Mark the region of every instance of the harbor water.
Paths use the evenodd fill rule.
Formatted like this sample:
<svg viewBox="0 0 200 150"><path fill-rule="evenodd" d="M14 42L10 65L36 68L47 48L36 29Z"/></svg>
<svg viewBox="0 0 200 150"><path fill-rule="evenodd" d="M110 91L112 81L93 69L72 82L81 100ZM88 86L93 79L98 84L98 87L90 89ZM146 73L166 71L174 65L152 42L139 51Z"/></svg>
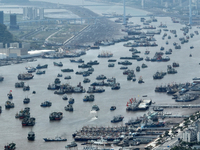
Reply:
<svg viewBox="0 0 200 150"><path fill-rule="evenodd" d="M147 64L148 68L141 69L139 73L135 71L137 81L141 75L145 83L141 84L131 81L127 81L127 76L123 75L123 70L120 70L121 65L118 65L121 56L133 56L128 47L122 45L127 42L116 43L115 45L107 47L102 47L98 50L90 50L86 52L87 54L80 57L86 62L97 60L100 64L93 66L95 71L88 77L92 82L83 84L84 77L81 75L76 75L75 72L84 70L78 67L79 64L70 62L70 58L58 59L54 60L48 59L37 58L37 61L0 67L0 75L4 76L4 81L0 83L0 95L1 99L0 104L2 107L2 112L0 116L0 122L1 134L0 149L3 149L3 146L8 143L15 142L17 149L23 150L27 149L32 150L38 149L47 150L64 149L65 146L73 141L72 135L75 131L80 129L84 126L102 126L106 127L111 126L121 126L130 119L140 117L146 112L142 111L130 112L126 112L126 104L130 98L145 99L150 99L157 104L178 104L171 97L165 93L155 93L154 90L156 86L178 83L192 82L192 78L199 77L199 59L200 55L198 47L199 35L194 35L194 37L189 39L189 42L181 45L182 49L174 49L173 43L175 42L180 43L179 38L184 36L182 31L180 29L183 25L172 23L171 18L166 17L156 18L159 20L150 24L157 27L161 22L167 25L169 30L176 30L178 37L174 37L174 35L168 31L166 33L173 38L162 40L162 35L166 32L162 31L160 35L155 35L157 47L138 47L137 49L142 52L139 55L144 58L146 57L145 53L146 49L150 51L149 58L153 57L155 52L159 52L161 46L165 46L165 51L171 48L173 52L169 56L171 61L165 62L151 62L131 60L132 64L127 68L135 70L135 68L143 63ZM76 100L73 106L75 111L71 112L65 111L64 108L69 102L62 100L62 95L57 95L53 93L55 91L47 90L47 86L51 83L53 83L58 73L62 73L63 77L60 78L61 84L68 83L75 86L80 82L87 91L90 84L96 81L96 76L103 74L108 78L115 77L116 81L120 83L121 87L119 90L113 90L109 87L105 87L105 93L95 93L95 102L83 102L83 99L86 93L67 94L68 98L72 97ZM26 72L25 67L36 67L38 64L43 65L48 63L48 67L45 74L39 75L34 74L34 78L30 80L25 81L25 84L30 86L30 91L24 91L20 88L15 88L15 83L18 82L17 75ZM31 116L36 118L35 126L31 127L22 127L21 120L15 118L15 114L26 107L30 107ZM177 74L167 75L161 80L153 80L153 74L159 71L167 71L167 65L172 65L173 62L178 62L180 67L176 68L178 72ZM108 67L108 58L100 58L96 57L102 52L109 52L113 53L112 59L116 59L115 66L112 68ZM7 99L7 93L12 89L13 101L16 107L6 110L4 106ZM63 112L63 119L59 121L49 121L49 114L55 111L59 111ZM53 138L57 136L67 137L68 142L44 142L43 138ZM170 112L179 115L184 114L188 114L196 110L186 109L175 109ZM116 124L111 123L112 118L117 115L124 115L124 121ZM35 141L28 141L27 138L28 132L32 130L36 133ZM52 102L52 106L47 108L40 107L40 104L47 100ZM100 109L97 113L91 112L91 109L94 104L98 105ZM142 24L139 17L129 19L136 24ZM74 72L66 73L61 72L61 69L65 69L67 68L74 69ZM30 98L30 104L23 104L23 100L26 96ZM58 67L53 65L53 61L63 63L63 67ZM116 106L116 111L109 111L112 105ZM63 79L69 74L73 79L67 80ZM194 27L188 33L193 33L198 28ZM199 103L199 100L195 100L189 104ZM166 40L170 43L166 46ZM190 46L194 46L194 48L190 50ZM36 91L36 94L32 94L32 91ZM147 97L142 97L143 95L147 95ZM184 105L189 103L180 103ZM192 57L188 56L192 53Z"/></svg>

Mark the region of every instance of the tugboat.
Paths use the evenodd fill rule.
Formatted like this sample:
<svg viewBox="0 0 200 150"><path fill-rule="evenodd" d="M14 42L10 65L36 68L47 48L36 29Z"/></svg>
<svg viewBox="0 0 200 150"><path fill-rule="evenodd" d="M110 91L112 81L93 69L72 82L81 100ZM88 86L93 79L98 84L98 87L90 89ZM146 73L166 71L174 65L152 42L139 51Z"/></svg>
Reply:
<svg viewBox="0 0 200 150"><path fill-rule="evenodd" d="M28 139L30 141L34 141L35 139L35 133L32 131L31 130L28 134L27 140Z"/></svg>
<svg viewBox="0 0 200 150"><path fill-rule="evenodd" d="M16 148L16 144L12 142L13 143L8 144L4 146L4 150L15 150Z"/></svg>
<svg viewBox="0 0 200 150"><path fill-rule="evenodd" d="M43 138L45 142L54 142L67 141L67 139L65 138L60 137L57 137L53 138Z"/></svg>
<svg viewBox="0 0 200 150"><path fill-rule="evenodd" d="M73 140L73 142L70 143L72 144L68 144L67 146L64 147L67 148L76 147L77 146L77 142L76 144Z"/></svg>
<svg viewBox="0 0 200 150"><path fill-rule="evenodd" d="M111 123L115 123L123 121L124 117L120 115L118 116L114 116L112 120L111 119Z"/></svg>

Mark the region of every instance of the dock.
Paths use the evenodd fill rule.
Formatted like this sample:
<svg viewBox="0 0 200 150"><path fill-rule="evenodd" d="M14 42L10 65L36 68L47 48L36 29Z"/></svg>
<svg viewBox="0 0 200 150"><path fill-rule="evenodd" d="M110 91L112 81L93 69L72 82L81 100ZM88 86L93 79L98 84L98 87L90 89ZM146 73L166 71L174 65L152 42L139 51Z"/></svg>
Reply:
<svg viewBox="0 0 200 150"><path fill-rule="evenodd" d="M155 107L168 108L200 108L200 105L192 105L188 104L190 105L154 105L149 107Z"/></svg>

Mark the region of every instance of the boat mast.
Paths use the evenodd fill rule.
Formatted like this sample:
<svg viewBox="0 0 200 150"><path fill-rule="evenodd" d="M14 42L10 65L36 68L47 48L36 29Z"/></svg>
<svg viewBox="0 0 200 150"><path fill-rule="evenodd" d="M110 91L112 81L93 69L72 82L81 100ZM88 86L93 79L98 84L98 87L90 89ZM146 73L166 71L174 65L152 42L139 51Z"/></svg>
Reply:
<svg viewBox="0 0 200 150"><path fill-rule="evenodd" d="M126 17L125 4L125 0L123 0L124 11L123 16L123 25L126 25Z"/></svg>
<svg viewBox="0 0 200 150"><path fill-rule="evenodd" d="M189 0L189 25L192 25L192 11L191 0Z"/></svg>

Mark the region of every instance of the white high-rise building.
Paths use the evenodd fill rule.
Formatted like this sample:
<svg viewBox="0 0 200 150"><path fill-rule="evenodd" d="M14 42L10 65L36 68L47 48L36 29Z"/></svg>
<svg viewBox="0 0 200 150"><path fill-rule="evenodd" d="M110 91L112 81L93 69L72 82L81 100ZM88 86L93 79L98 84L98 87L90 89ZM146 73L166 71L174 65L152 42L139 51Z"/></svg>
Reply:
<svg viewBox="0 0 200 150"><path fill-rule="evenodd" d="M39 19L44 19L44 8L40 8L39 11Z"/></svg>
<svg viewBox="0 0 200 150"><path fill-rule="evenodd" d="M182 135L182 138L184 142L192 142L196 140L197 136L196 132L194 131L196 130L191 129L187 129L189 130L184 131Z"/></svg>
<svg viewBox="0 0 200 150"><path fill-rule="evenodd" d="M38 13L37 11L39 10L37 8L33 8L33 19L37 19Z"/></svg>
<svg viewBox="0 0 200 150"><path fill-rule="evenodd" d="M31 7L27 7L27 19L32 20L33 18L33 8Z"/></svg>
<svg viewBox="0 0 200 150"><path fill-rule="evenodd" d="M197 142L200 142L200 132L197 132Z"/></svg>

